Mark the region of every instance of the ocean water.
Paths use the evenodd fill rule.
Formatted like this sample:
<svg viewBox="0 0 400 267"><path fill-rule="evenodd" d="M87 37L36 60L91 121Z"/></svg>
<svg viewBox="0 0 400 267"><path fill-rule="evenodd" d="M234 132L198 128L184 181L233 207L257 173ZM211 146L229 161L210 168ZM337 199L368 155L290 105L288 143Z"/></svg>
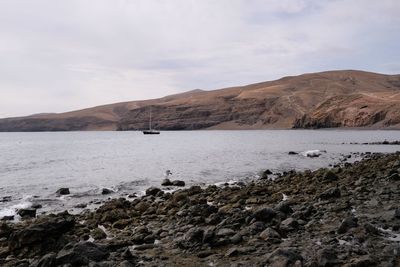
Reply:
<svg viewBox="0 0 400 267"><path fill-rule="evenodd" d="M163 132L159 135L144 135L140 132L52 132L30 133L0 133L0 202L3 197L10 197L10 201L1 201L0 206L0 217L14 214L16 209L28 207L34 203L44 206L37 212L61 211L80 212L74 206L81 203L89 203L90 208L110 197L126 196L133 193L139 194L149 186L159 186L167 169L172 171L171 179L184 180L187 185L204 185L246 179L256 179L260 171L267 169L277 172L293 169L297 170L314 169L338 162L341 155L357 152L392 152L400 150L400 146L386 145L350 145L351 141L361 143L387 140L391 141L400 140L400 131L334 130L261 130L259 131L177 131ZM327 150L319 158L309 158L302 155L288 155L289 151L303 152L310 150ZM59 197L54 193L61 187L70 187L71 195ZM102 188L110 188L116 192L110 195L101 195Z"/></svg>

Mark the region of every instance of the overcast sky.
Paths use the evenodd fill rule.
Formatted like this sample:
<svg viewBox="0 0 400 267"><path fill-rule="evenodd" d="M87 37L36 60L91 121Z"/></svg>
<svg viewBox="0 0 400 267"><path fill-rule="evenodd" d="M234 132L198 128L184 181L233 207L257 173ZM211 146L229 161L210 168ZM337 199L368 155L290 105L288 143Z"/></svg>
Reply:
<svg viewBox="0 0 400 267"><path fill-rule="evenodd" d="M391 74L400 73L400 0L173 0L0 0L0 117L24 115L45 112L59 112L115 102L153 98L194 89L212 89L276 79L282 76L336 69L358 69Z"/></svg>

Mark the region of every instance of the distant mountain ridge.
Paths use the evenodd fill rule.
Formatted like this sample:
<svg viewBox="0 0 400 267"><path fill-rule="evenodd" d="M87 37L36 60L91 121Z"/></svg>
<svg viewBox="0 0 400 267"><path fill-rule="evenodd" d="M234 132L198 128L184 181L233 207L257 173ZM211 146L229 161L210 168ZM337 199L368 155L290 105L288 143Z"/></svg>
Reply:
<svg viewBox="0 0 400 267"><path fill-rule="evenodd" d="M284 77L278 80L211 91L196 90L152 100L134 101L111 104L64 113L44 113L24 117L0 119L0 131L70 131L93 130L139 130L147 128L150 106L152 110L154 127L161 130L229 129L273 129L306 128L360 127L400 129L400 75L389 75L353 70L343 70L304 74L297 76Z"/></svg>

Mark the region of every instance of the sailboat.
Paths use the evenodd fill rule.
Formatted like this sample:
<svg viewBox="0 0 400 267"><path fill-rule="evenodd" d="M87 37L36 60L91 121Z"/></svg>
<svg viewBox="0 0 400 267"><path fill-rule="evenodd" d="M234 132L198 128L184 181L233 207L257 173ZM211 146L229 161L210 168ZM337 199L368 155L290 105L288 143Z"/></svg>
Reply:
<svg viewBox="0 0 400 267"><path fill-rule="evenodd" d="M148 134L160 134L160 132L156 130L152 129L152 111L150 107L150 112L149 125L149 129L147 130L143 130L143 132L142 130L143 134L147 135Z"/></svg>

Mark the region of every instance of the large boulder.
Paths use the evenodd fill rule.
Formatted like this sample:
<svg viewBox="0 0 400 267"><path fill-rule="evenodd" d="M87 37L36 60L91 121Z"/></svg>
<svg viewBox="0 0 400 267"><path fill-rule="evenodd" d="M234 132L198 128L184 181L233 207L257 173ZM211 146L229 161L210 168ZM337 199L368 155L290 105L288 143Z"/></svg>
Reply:
<svg viewBox="0 0 400 267"><path fill-rule="evenodd" d="M69 195L70 193L70 192L69 188L61 188L57 190L56 193L58 195Z"/></svg>
<svg viewBox="0 0 400 267"><path fill-rule="evenodd" d="M69 264L73 266L78 266L87 265L91 261L99 262L105 259L109 256L109 252L102 247L91 242L81 242L74 244L68 244L61 250L57 253L56 260L57 265L67 265Z"/></svg>
<svg viewBox="0 0 400 267"><path fill-rule="evenodd" d="M70 215L65 213L54 216L49 216L42 219L34 222L28 226L19 230L13 231L9 238L8 243L10 251L17 251L22 250L31 253L47 251L51 251L58 242L61 236L73 228L75 224L74 218Z"/></svg>
<svg viewBox="0 0 400 267"><path fill-rule="evenodd" d="M27 208L25 209L19 209L17 212L17 214L23 218L32 218L36 217L36 209L31 208Z"/></svg>

